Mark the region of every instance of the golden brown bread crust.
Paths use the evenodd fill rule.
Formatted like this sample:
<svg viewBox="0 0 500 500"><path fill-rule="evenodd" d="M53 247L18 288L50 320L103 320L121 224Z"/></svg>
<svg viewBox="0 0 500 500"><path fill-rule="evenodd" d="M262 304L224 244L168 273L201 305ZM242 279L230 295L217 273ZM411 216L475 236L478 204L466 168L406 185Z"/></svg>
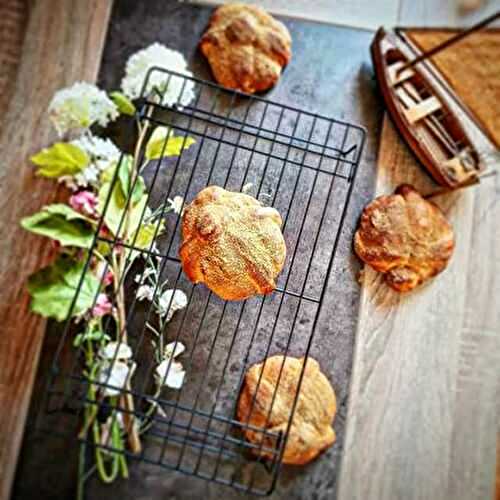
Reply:
<svg viewBox="0 0 500 500"><path fill-rule="evenodd" d="M300 376L305 358L284 357L280 355L269 357L262 363L254 365L247 371L238 402L237 417L240 422L273 432L286 432ZM336 400L334 391L326 377L321 373L319 363L310 357L306 364L300 392L282 461L287 464L301 465L310 462L322 451L334 443L335 435L332 425L336 410ZM250 442L275 450L276 443L274 438L256 430L248 429L243 431ZM272 452L262 450L260 455L269 458L273 457ZM257 390L257 385L262 371L263 375ZM274 402L270 416L269 415L275 391ZM277 386L280 370L282 370L278 388Z"/></svg>
<svg viewBox="0 0 500 500"><path fill-rule="evenodd" d="M286 27L267 13L264 9L253 5L237 4L230 4L219 7L213 14L210 19L208 28L200 40L200 49L207 58L215 78L221 85L249 93L263 91L274 85L279 78L283 67L288 63L291 57L291 37Z"/></svg>
<svg viewBox="0 0 500 500"><path fill-rule="evenodd" d="M359 226L354 239L354 247L357 254L362 260L376 270L385 274L385 279L389 286L402 293L411 290L444 270L453 252L454 246L454 237L452 228L439 208L433 203L422 197L412 186L403 185L398 187L394 195L378 197L364 208Z"/></svg>
<svg viewBox="0 0 500 500"><path fill-rule="evenodd" d="M242 300L256 294L266 294L272 292L276 286L275 279L283 267L286 255L286 246L281 230L281 217L275 209L263 206L254 197L241 193L227 191L217 186L211 186L200 191L191 204L184 210L182 230L183 241L180 251L180 256L184 271L193 283L203 283L224 300Z"/></svg>

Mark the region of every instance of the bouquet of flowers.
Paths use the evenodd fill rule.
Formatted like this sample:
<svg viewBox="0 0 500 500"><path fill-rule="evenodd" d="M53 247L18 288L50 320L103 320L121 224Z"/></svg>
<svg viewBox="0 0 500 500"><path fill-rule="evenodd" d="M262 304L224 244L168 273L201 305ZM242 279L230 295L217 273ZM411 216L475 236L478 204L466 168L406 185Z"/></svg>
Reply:
<svg viewBox="0 0 500 500"><path fill-rule="evenodd" d="M150 162L166 156L178 156L196 141L186 136L176 136L172 130L161 126L152 130L150 121L136 119L137 141L133 155L125 154L102 131L121 115L137 116L134 102L143 94L161 104L186 106L194 97L194 84L188 80L181 87L179 79L167 79L163 72L150 72L144 89L145 78L151 68L158 67L189 75L184 56L157 43L131 56L127 63L120 91L108 93L89 83L79 82L56 93L48 108L49 117L61 140L31 157L39 176L53 179L68 187L68 202L49 205L21 220L22 227L29 231L50 238L57 252L55 262L31 276L28 285L33 312L60 321L72 316L79 327L72 345L83 354L83 374L88 381L85 407L79 438L95 443L95 468L103 481L110 482L120 475L128 476L126 456L118 451L128 448L135 453L141 450L141 435L149 426L148 416L159 409L153 401L142 419L134 415L134 399L129 391L136 366L133 349L128 342L124 290L124 281L140 253L137 249L153 249L165 226L160 219L166 215L179 216L185 201L178 195L153 211L148 205L148 192L142 173ZM170 289L160 278L160 261L149 251L144 261L145 271L135 277L137 300L149 300L154 316L146 325L151 334L154 348L154 385L157 396L164 386L178 390L183 384L185 372L178 358L186 348L179 342L165 342L165 327L177 310L187 307L187 299L183 291ZM104 418L98 418L98 403L105 400L112 412ZM79 495L83 492L80 480ZM115 244L106 243L106 237Z"/></svg>

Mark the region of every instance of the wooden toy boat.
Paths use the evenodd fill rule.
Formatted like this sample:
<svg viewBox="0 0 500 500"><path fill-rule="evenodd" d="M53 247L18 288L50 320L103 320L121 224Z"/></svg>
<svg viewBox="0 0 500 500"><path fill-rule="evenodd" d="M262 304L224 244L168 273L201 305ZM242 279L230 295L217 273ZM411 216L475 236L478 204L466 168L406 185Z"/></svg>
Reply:
<svg viewBox="0 0 500 500"><path fill-rule="evenodd" d="M389 113L399 132L413 152L436 181L447 189L455 189L477 183L484 169L484 165L479 153L469 138L458 116L451 110L443 96L431 82L429 75L440 74L429 59L433 56L485 26L500 18L500 10L474 26L451 37L426 51L418 53L406 37L403 29L396 29L396 33L388 33L381 27L377 32L371 46L372 59L380 89ZM469 116L473 115L467 107L459 104L463 111ZM491 137L473 116L474 121L487 136ZM426 72L418 64L427 59ZM450 89L449 94L454 98L454 92Z"/></svg>
<svg viewBox="0 0 500 500"><path fill-rule="evenodd" d="M396 35L386 32L382 28L377 31L371 47L372 58L378 83L390 115L401 135L426 169L439 184L450 189L454 189L476 183L483 168L479 155L460 122L433 86L415 66Z"/></svg>

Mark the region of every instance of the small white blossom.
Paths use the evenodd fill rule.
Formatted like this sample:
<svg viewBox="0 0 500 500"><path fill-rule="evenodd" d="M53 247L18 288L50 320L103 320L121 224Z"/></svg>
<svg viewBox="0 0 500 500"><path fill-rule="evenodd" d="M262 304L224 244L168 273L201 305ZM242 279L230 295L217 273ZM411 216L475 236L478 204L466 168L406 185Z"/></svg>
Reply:
<svg viewBox="0 0 500 500"><path fill-rule="evenodd" d="M164 357L167 358L175 358L182 354L185 350L186 349L183 343L176 341L175 341L166 345L164 349Z"/></svg>
<svg viewBox="0 0 500 500"><path fill-rule="evenodd" d="M122 342L118 343L113 341L102 347L99 351L99 356L104 359L109 360L114 360L112 359L121 360L126 360L131 358L133 354L131 348L126 343Z"/></svg>
<svg viewBox="0 0 500 500"><path fill-rule="evenodd" d="M161 363L157 366L156 371L157 380L158 384L177 389L181 388L185 376L185 372L181 363L174 361L175 358L182 354L185 350L185 346L180 342L175 341L168 344L165 348L163 354L164 358Z"/></svg>
<svg viewBox="0 0 500 500"><path fill-rule="evenodd" d="M172 358L166 358L157 366L156 371L157 381L159 385L165 386L176 389L180 389L184 383L185 372L181 363L172 360Z"/></svg>
<svg viewBox="0 0 500 500"><path fill-rule="evenodd" d="M152 286L148 285L142 285L138 288L136 296L139 301L146 299L151 302L153 300L154 294L154 289Z"/></svg>
<svg viewBox="0 0 500 500"><path fill-rule="evenodd" d="M184 201L183 197L179 196L176 196L172 199L168 198L168 203L170 204L170 208L177 214L181 213L183 207Z"/></svg>
<svg viewBox="0 0 500 500"><path fill-rule="evenodd" d="M170 70L191 77L192 73L187 70L187 64L185 58L180 52L170 49L160 43L153 43L152 45L133 54L127 61L124 78L121 83L121 87L124 94L132 100L140 97L143 85L149 70L156 67ZM152 70L149 75L147 87L144 93L149 94L156 88L162 95L162 103L166 105L171 106L177 103L182 106L189 104L194 99L194 81L172 75L169 80L169 75L160 71Z"/></svg>
<svg viewBox="0 0 500 500"><path fill-rule="evenodd" d="M159 308L158 312L162 317L166 315L166 322L170 321L172 317L175 312L182 309L186 307L187 303L187 298L184 292L180 290L169 289L164 292L159 299Z"/></svg>
<svg viewBox="0 0 500 500"><path fill-rule="evenodd" d="M76 190L83 187L91 186L98 187L101 173L113 164L118 162L121 155L120 151L110 139L104 139L90 134L86 134L71 142L84 151L90 157L90 163L85 169L73 176L61 176L58 181L65 183L71 189Z"/></svg>
<svg viewBox="0 0 500 500"><path fill-rule="evenodd" d="M95 123L105 127L111 121L118 117L119 113L117 107L104 91L98 89L95 85L84 82L77 82L71 86L56 92L48 108L50 118L60 137L72 129L88 128Z"/></svg>
<svg viewBox="0 0 500 500"><path fill-rule="evenodd" d="M127 383L132 377L135 370L135 364L129 365L121 361L117 361L113 363L104 365L100 372L98 381L105 386L101 388L104 392L104 396L115 396L120 394L120 393L125 387Z"/></svg>

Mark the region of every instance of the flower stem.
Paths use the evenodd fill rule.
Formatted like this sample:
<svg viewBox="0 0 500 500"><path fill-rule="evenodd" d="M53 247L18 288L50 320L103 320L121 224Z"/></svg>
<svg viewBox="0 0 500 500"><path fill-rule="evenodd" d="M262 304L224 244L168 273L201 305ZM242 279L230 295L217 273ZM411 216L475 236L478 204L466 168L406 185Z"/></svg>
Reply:
<svg viewBox="0 0 500 500"><path fill-rule="evenodd" d="M103 450L96 446L95 453L97 469L100 477L103 482L108 483L113 482L116 478L118 473L119 459L119 453L113 453L111 460L112 460L110 473L107 471L104 463L103 454ZM94 421L93 428L94 437L94 441L96 444L100 444L99 441L100 438L99 425L97 421Z"/></svg>
<svg viewBox="0 0 500 500"><path fill-rule="evenodd" d="M123 261L122 255L116 256L112 256L112 262L116 300L118 331L118 341L127 343L126 315L123 280L121 277L125 263ZM134 402L131 392L126 392L121 397L121 403L127 411L123 413L124 419L125 429L128 435L129 446L134 453L141 453L142 447L134 416ZM130 379L128 377L125 386L126 391L131 391Z"/></svg>
<svg viewBox="0 0 500 500"><path fill-rule="evenodd" d="M77 488L76 495L76 500L84 500L85 474L85 467L86 447L86 443L82 442L80 445L79 455L78 470Z"/></svg>
<svg viewBox="0 0 500 500"><path fill-rule="evenodd" d="M115 293L116 299L118 330L120 337L118 340L127 343L126 314L124 291L124 274L127 270L126 251L118 255L112 255ZM139 433L135 422L134 411L134 401L130 392L127 392L121 396L121 400L123 407L128 411L124 412L124 419L125 429L128 435L128 440L131 450L135 453L140 453L142 449ZM139 159L143 144L149 128L149 121L145 121L140 131L134 154L134 167L130 177L130 190L134 185L138 177ZM129 229L130 211L130 207L125 214L124 227L124 237L127 238ZM126 392L131 390L130 380L127 378L125 388ZM146 111L149 117L152 112L152 106Z"/></svg>

